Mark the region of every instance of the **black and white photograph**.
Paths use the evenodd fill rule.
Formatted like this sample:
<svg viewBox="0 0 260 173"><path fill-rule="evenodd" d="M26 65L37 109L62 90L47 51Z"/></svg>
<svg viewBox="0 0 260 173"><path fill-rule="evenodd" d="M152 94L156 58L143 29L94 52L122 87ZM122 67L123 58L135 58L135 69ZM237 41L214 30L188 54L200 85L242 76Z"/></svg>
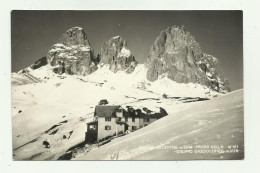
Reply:
<svg viewBox="0 0 260 173"><path fill-rule="evenodd" d="M259 69L260 59L259 43L260 35L259 11L260 1L254 0L159 0L109 0L47 0L43 1L23 0L2 0L0 8L0 53L1 57L0 70L0 129L1 133L0 152L0 173L44 173L48 172L63 173L81 172L100 173L120 172L129 173L137 172L162 173L258 173L260 169L260 125L260 91Z"/></svg>
<svg viewBox="0 0 260 173"><path fill-rule="evenodd" d="M31 10L12 10L11 15L11 88L12 135L12 156L14 161L75 160L170 160L174 161L189 160L244 160L244 120L243 53L243 10L210 11L142 10L87 10L77 11L63 10L59 11Z"/></svg>

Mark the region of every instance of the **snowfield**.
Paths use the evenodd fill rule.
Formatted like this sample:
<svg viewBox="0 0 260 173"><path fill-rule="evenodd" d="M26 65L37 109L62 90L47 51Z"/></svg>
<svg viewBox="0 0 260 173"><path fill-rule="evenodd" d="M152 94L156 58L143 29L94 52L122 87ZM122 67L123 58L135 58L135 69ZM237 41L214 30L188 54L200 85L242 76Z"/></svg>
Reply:
<svg viewBox="0 0 260 173"><path fill-rule="evenodd" d="M244 159L244 149L243 106L243 90L240 90L212 100L187 105L184 109L169 115L153 123L146 127L136 131L126 136L114 139L109 143L87 153L81 153L76 156L75 160L175 160L210 159ZM207 154L203 153L210 150L199 150L201 153L181 153L182 150L174 150L169 147L193 146L202 147L210 146L210 149L215 149L222 145L226 147L229 145L238 145L238 153L233 154L227 153Z"/></svg>
<svg viewBox="0 0 260 173"><path fill-rule="evenodd" d="M173 160L186 158L182 155L178 155L174 154L169 151L143 150L138 149L139 146L146 144L154 145L183 144L200 144L208 142L214 144L227 144L231 143L242 145L243 139L243 92L239 91L222 96L198 84L180 84L170 80L166 77L162 77L155 82L150 82L145 79L147 69L142 65L138 65L133 73L129 74L122 72L114 73L110 71L108 66L99 67L97 71L87 76L67 75L58 75L53 73L50 66L47 65L35 70L28 69L28 74L16 73L12 73L12 121L13 155L14 160L56 160L66 152L70 148L84 141L86 128L86 123L93 120L93 113L96 105L102 99L107 99L110 104L138 107L147 107L148 109L156 111L160 106L168 112L168 116L146 127L128 135L114 140L110 143L99 148L91 150L88 154L80 153L74 159L84 160L85 159L111 159L111 155L117 153L117 159L166 159ZM197 102L193 102L197 97L204 98L211 98L218 95L220 96L209 101ZM48 150L42 144L44 140L48 140L51 146ZM217 155L213 158L224 159L231 156L222 155L224 156ZM200 156L196 155L196 159L206 159L204 154ZM161 97L164 93L168 95L168 99Z"/></svg>

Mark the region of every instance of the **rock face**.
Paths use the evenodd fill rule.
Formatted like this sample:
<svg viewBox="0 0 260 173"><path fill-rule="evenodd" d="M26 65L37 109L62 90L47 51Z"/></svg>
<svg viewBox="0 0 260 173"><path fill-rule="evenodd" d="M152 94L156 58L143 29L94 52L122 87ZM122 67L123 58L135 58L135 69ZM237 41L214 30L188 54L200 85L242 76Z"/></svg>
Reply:
<svg viewBox="0 0 260 173"><path fill-rule="evenodd" d="M64 33L57 44L53 45L49 51L47 55L47 61L52 67L53 65L53 71L59 74L65 73L69 74L86 75L91 73L97 69L95 62L94 53L93 49L90 44L87 38L87 36L83 29L79 27L73 27Z"/></svg>
<svg viewBox="0 0 260 173"><path fill-rule="evenodd" d="M150 81L155 81L163 74L168 76L168 78L180 83L198 83L209 87L209 88L219 92L225 93L230 91L229 84L227 79L224 75L219 65L218 59L212 56L205 53L201 50L200 45L196 42L194 37L182 26L174 26L168 28L160 33L160 34L156 39L151 47L149 56L147 60L146 64L148 68L147 75L147 79Z"/></svg>
<svg viewBox="0 0 260 173"><path fill-rule="evenodd" d="M47 65L47 58L45 57L43 57L39 59L30 66L32 69L37 69L43 66Z"/></svg>
<svg viewBox="0 0 260 173"><path fill-rule="evenodd" d="M134 57L131 53L129 49L127 48L127 44L126 40L124 40L119 36L117 36L110 39L106 42L103 45L101 49L100 56L100 63L103 64L109 64L110 66L110 70L114 72L125 70L127 73L131 73L135 68L137 64Z"/></svg>

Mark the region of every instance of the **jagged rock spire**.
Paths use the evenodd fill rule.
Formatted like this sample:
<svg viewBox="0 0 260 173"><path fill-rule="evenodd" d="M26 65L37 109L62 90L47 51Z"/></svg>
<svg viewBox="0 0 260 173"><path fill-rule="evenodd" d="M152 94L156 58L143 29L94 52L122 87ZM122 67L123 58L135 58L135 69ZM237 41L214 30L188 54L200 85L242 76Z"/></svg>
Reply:
<svg viewBox="0 0 260 173"><path fill-rule="evenodd" d="M146 63L148 68L147 77L148 80L153 81L157 80L160 75L167 73L168 78L180 83L199 83L219 92L225 92L230 91L227 80L222 71L219 65L217 58L210 55L205 54L202 50L200 46L196 41L194 37L182 26L172 26L162 31L156 39L151 47L149 56Z"/></svg>
<svg viewBox="0 0 260 173"><path fill-rule="evenodd" d="M101 64L109 64L110 66L110 70L114 71L115 72L119 70L125 70L129 73L131 73L134 69L137 63L134 59L131 52L127 47L127 41L123 39L123 38L119 36L116 36L109 39L109 40L104 43L101 49L100 56L100 60Z"/></svg>
<svg viewBox="0 0 260 173"><path fill-rule="evenodd" d="M54 72L58 73L60 74L64 72L68 74L71 74L86 75L91 73L97 69L96 64L94 61L94 52L92 47L91 47L86 34L83 29L84 28L78 27L72 27L72 28L66 31L61 37L58 43L52 46L47 55L47 59L48 63L49 64L54 67Z"/></svg>
<svg viewBox="0 0 260 173"><path fill-rule="evenodd" d="M79 27L72 27L72 28L66 31L61 37L59 41L61 43L67 46L78 45L90 46L90 44L87 38L87 34L85 32L83 28Z"/></svg>

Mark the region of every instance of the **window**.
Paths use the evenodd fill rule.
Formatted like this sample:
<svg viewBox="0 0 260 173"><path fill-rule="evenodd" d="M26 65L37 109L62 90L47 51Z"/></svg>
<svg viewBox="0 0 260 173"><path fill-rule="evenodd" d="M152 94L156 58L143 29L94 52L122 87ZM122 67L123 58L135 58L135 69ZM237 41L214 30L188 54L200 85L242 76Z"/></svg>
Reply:
<svg viewBox="0 0 260 173"><path fill-rule="evenodd" d="M128 122L128 118L126 116L125 121L126 122Z"/></svg>
<svg viewBox="0 0 260 173"><path fill-rule="evenodd" d="M105 121L111 121L111 117L105 117Z"/></svg>
<svg viewBox="0 0 260 173"><path fill-rule="evenodd" d="M119 108L115 111L118 112L122 112L123 110Z"/></svg>
<svg viewBox="0 0 260 173"><path fill-rule="evenodd" d="M111 126L105 126L105 130L111 130Z"/></svg>
<svg viewBox="0 0 260 173"><path fill-rule="evenodd" d="M132 122L135 122L135 118L132 118Z"/></svg>
<svg viewBox="0 0 260 173"><path fill-rule="evenodd" d="M138 128L136 126L132 126L132 130L136 130Z"/></svg>
<svg viewBox="0 0 260 173"><path fill-rule="evenodd" d="M94 125L90 125L89 128L91 130L95 130L95 126Z"/></svg>
<svg viewBox="0 0 260 173"><path fill-rule="evenodd" d="M143 118L144 122L150 122L149 119L150 118L144 118L144 120Z"/></svg>
<svg viewBox="0 0 260 173"><path fill-rule="evenodd" d="M118 121L121 121L121 117L120 118L119 116Z"/></svg>

